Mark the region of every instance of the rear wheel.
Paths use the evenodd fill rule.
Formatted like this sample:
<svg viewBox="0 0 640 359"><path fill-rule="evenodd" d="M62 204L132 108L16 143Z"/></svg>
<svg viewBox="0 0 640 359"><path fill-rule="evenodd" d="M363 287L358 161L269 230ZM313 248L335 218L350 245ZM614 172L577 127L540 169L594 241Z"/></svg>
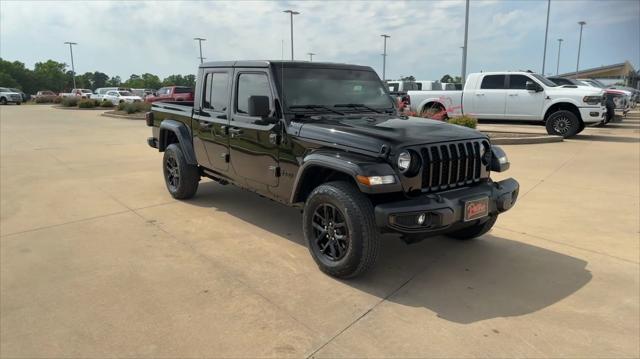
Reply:
<svg viewBox="0 0 640 359"><path fill-rule="evenodd" d="M546 123L546 129L548 134L561 136L565 138L571 137L578 133L583 122L573 113L569 111L565 110L560 110L553 113L547 118Z"/></svg>
<svg viewBox="0 0 640 359"><path fill-rule="evenodd" d="M16 105L21 105L21 102L16 102Z"/></svg>
<svg viewBox="0 0 640 359"><path fill-rule="evenodd" d="M165 150L163 160L163 172L167 189L174 198L179 199L187 199L193 197L197 190L200 178L197 166L193 165L187 163L185 158L179 145L175 143L168 145Z"/></svg>
<svg viewBox="0 0 640 359"><path fill-rule="evenodd" d="M461 240L468 240L476 238L490 231L493 226L498 218L497 214L491 216L484 222L479 223L448 234L447 235L454 238Z"/></svg>
<svg viewBox="0 0 640 359"><path fill-rule="evenodd" d="M319 186L311 193L306 202L303 214L303 229L310 253L320 269L324 272L334 277L345 278L355 277L373 266L376 260L380 244L379 235L375 224L372 205L369 199L355 188L352 184L345 182L331 182Z"/></svg>
<svg viewBox="0 0 640 359"><path fill-rule="evenodd" d="M0 97L0 104L5 105L7 104L7 102L6 98L2 97L1 99Z"/></svg>
<svg viewBox="0 0 640 359"><path fill-rule="evenodd" d="M422 117L444 121L448 120L448 116L445 108L441 104L435 103L425 105L420 113Z"/></svg>

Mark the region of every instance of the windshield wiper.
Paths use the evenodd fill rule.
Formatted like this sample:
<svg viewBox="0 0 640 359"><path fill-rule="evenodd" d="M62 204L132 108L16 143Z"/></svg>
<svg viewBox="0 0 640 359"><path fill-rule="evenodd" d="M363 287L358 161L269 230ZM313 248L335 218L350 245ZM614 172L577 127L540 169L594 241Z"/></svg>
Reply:
<svg viewBox="0 0 640 359"><path fill-rule="evenodd" d="M319 105L309 104L307 105L298 105L290 106L287 108L292 109L309 109L314 110L317 112L323 112L318 110L324 110L340 115L345 115L342 112L335 110L323 105Z"/></svg>
<svg viewBox="0 0 640 359"><path fill-rule="evenodd" d="M363 104L357 104L351 103L347 104L337 104L333 106L338 108L342 107L349 108L363 108L373 112L379 113L383 113L382 112L378 110L371 107L367 106Z"/></svg>

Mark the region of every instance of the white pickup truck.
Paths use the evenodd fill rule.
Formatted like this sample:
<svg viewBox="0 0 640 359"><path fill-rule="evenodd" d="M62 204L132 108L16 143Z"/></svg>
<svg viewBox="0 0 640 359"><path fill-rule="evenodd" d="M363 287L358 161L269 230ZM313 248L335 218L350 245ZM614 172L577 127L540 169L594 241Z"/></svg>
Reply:
<svg viewBox="0 0 640 359"><path fill-rule="evenodd" d="M409 91L410 109L419 114L438 112L448 117L467 115L480 119L503 120L538 121L544 123L549 134L570 137L582 131L586 125L596 125L605 120L606 112L603 90L594 88L562 88L539 74L525 72L486 72L470 74L462 91Z"/></svg>

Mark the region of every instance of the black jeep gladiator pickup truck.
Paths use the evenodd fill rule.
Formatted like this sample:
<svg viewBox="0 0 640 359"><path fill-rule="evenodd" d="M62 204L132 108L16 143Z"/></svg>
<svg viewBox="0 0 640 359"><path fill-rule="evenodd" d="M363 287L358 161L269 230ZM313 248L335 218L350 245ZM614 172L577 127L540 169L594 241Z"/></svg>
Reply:
<svg viewBox="0 0 640 359"><path fill-rule="evenodd" d="M513 178L494 183L490 178L490 171L504 172L510 166L506 156L499 147L491 145L487 136L474 130L433 120L401 116L385 85L370 67L343 64L278 61L205 62L199 66L194 102L155 102L145 121L153 130L147 144L164 153L162 166L167 189L174 198L187 199L195 194L202 176L224 184L233 184L287 205L300 207L303 211L303 229L310 253L322 271L337 277L352 277L362 273L372 266L379 252L381 233L398 233L408 242L442 234L461 239L478 237L491 229L500 213L509 210L518 198L519 184Z"/></svg>

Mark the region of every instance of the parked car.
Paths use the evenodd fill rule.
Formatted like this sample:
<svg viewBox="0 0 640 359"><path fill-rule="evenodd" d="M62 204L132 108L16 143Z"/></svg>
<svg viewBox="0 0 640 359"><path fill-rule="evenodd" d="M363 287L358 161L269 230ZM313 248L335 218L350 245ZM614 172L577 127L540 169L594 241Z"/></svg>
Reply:
<svg viewBox="0 0 640 359"><path fill-rule="evenodd" d="M397 111L385 85L372 68L364 66L295 61L238 61L202 63L198 69L195 102L155 102L145 119L153 134L146 142L163 153L162 170L168 192L176 199L187 199L195 195L202 176L224 184L233 184L287 205L303 209L302 226L310 253L322 271L336 277L354 277L364 272L373 265L380 250L380 233L398 233L409 243L440 234L460 239L476 238L489 231L501 213L512 208L518 197L519 183L511 178L494 182L490 177L491 171L502 172L509 168L509 161L501 148L492 145L486 135L472 129L432 120L402 116Z"/></svg>
<svg viewBox="0 0 640 359"><path fill-rule="evenodd" d="M589 86L584 83L574 79L567 78L556 76L546 78L553 82L557 85L566 88L575 88L592 87L594 86ZM599 125L603 126L610 122L614 119L615 115L615 107L616 107L614 99L616 95L609 93L605 90L605 98L606 116L604 121Z"/></svg>
<svg viewBox="0 0 640 359"><path fill-rule="evenodd" d="M421 80L417 80L416 83L418 88L415 90L429 91L444 90L441 83L439 81Z"/></svg>
<svg viewBox="0 0 640 359"><path fill-rule="evenodd" d="M155 90L151 89L131 89L131 92L135 95L139 96L144 100L147 96L152 95L154 94Z"/></svg>
<svg viewBox="0 0 640 359"><path fill-rule="evenodd" d="M470 74L462 91L409 91L411 109L418 113L427 113L427 111L436 111L448 117L453 117L469 114L479 119L534 121L544 123L549 134L570 137L582 131L585 125L595 125L605 120L606 112L604 105L604 90L592 88L566 88L558 86L541 75L528 72L485 72Z"/></svg>
<svg viewBox="0 0 640 359"><path fill-rule="evenodd" d="M101 101L105 98L104 97L108 91L129 91L130 89L122 87L104 87L102 88L97 88L90 96L91 99Z"/></svg>
<svg viewBox="0 0 640 359"><path fill-rule="evenodd" d="M34 96L36 101L39 99L44 99L42 100L53 102L56 97L58 97L58 95L52 91L46 90L42 90L37 92L35 96Z"/></svg>
<svg viewBox="0 0 640 359"><path fill-rule="evenodd" d="M116 105L120 103L126 103L141 102L142 98L139 96L137 96L132 93L128 91L120 91L112 90L106 92L106 94L102 96L102 101L109 101Z"/></svg>
<svg viewBox="0 0 640 359"><path fill-rule="evenodd" d="M612 99L615 104L615 111L620 112L624 117L630 111L631 107L631 98L633 94L629 91L621 90L614 90L609 88L603 83L596 79L577 79L582 83L588 86L596 88L600 88L604 90L608 96Z"/></svg>
<svg viewBox="0 0 640 359"><path fill-rule="evenodd" d="M25 93L19 89L15 88L9 88L9 90L20 94L22 99L22 102L24 102L28 101L31 97L31 96Z"/></svg>
<svg viewBox="0 0 640 359"><path fill-rule="evenodd" d="M93 92L89 89L85 89L75 88L68 93L60 93L59 96L63 98L70 97L78 97L83 99L87 99L91 97L92 93Z"/></svg>
<svg viewBox="0 0 640 359"><path fill-rule="evenodd" d="M156 94L148 95L145 99L146 102L167 101L194 101L194 93L192 88L183 86L167 86L159 89Z"/></svg>
<svg viewBox="0 0 640 359"><path fill-rule="evenodd" d="M9 103L14 103L17 105L19 105L23 102L22 97L18 92L13 91L8 88L0 87L0 104L5 105Z"/></svg>

